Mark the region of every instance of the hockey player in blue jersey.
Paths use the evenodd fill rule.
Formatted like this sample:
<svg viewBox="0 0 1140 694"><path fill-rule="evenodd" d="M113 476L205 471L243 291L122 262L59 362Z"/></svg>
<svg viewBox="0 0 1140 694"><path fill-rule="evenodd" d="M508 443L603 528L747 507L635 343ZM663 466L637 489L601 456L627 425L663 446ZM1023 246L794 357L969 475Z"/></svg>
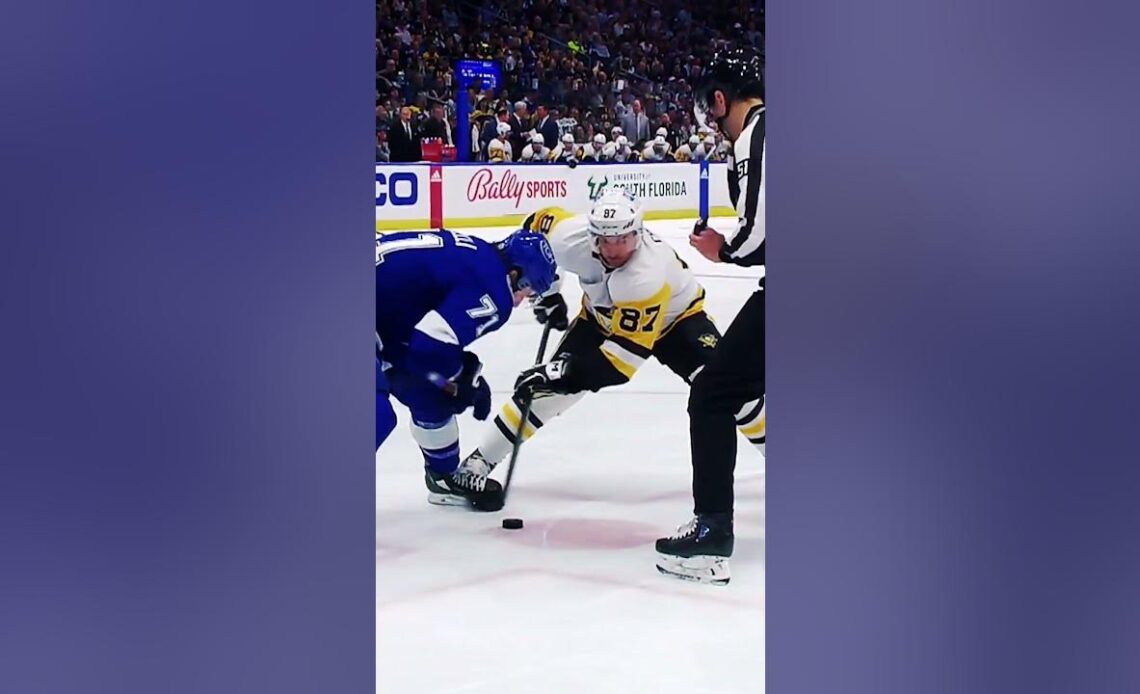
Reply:
<svg viewBox="0 0 1140 694"><path fill-rule="evenodd" d="M528 296L545 293L554 282L556 269L553 251L542 234L521 229L496 244L448 230L429 232L403 232L386 234L377 240L376 270L377 402L377 449L395 425L395 416L388 398L389 394L408 407L412 416L411 431L424 456L429 502L444 505L469 504L480 510L498 510L502 505L502 488L497 481L459 471L459 436L455 415L471 407L476 418L483 421L490 414L490 388L481 375L481 363L475 354L465 349L478 337L504 326L513 308Z"/></svg>

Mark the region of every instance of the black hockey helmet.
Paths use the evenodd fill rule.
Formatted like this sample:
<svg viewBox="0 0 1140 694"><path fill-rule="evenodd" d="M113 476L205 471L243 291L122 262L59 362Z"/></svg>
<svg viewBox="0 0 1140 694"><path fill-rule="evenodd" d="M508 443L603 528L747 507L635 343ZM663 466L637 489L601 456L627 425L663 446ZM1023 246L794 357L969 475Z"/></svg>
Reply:
<svg viewBox="0 0 1140 694"><path fill-rule="evenodd" d="M724 92L726 104L730 106L734 101L746 98L764 98L765 88L764 76L765 58L763 50L750 47L740 47L717 52L694 87L694 114L699 124L707 127L707 116L714 103L714 94L717 90ZM723 117L716 123L723 132Z"/></svg>

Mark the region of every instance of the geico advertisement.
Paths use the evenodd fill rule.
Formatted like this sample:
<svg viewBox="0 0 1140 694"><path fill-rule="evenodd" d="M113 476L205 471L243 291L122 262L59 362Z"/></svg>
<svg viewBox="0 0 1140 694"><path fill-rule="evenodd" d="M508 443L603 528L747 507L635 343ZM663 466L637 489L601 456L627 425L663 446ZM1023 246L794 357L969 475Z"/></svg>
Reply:
<svg viewBox="0 0 1140 694"><path fill-rule="evenodd" d="M377 219L411 219L427 217L429 212L428 166L385 166L377 165L375 173L375 202Z"/></svg>

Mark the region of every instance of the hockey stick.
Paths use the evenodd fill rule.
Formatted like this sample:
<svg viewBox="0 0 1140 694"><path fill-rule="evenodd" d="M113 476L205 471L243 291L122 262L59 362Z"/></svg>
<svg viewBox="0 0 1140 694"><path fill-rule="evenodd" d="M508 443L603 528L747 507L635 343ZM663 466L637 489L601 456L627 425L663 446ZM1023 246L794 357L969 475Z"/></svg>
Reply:
<svg viewBox="0 0 1140 694"><path fill-rule="evenodd" d="M505 504L511 481L523 440L523 433L532 408L533 393L523 403L519 425L515 433L515 437L503 487L503 503ZM545 356L547 342L551 329L549 320L544 326L534 365L541 364Z"/></svg>

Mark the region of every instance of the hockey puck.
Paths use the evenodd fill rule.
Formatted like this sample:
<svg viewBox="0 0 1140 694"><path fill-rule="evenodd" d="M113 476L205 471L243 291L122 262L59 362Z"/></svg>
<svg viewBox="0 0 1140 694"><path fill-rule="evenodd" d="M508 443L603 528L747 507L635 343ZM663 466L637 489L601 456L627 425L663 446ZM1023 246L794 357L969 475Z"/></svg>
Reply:
<svg viewBox="0 0 1140 694"><path fill-rule="evenodd" d="M507 518L502 521L502 527L505 529L519 529L523 528L523 520L516 518Z"/></svg>

